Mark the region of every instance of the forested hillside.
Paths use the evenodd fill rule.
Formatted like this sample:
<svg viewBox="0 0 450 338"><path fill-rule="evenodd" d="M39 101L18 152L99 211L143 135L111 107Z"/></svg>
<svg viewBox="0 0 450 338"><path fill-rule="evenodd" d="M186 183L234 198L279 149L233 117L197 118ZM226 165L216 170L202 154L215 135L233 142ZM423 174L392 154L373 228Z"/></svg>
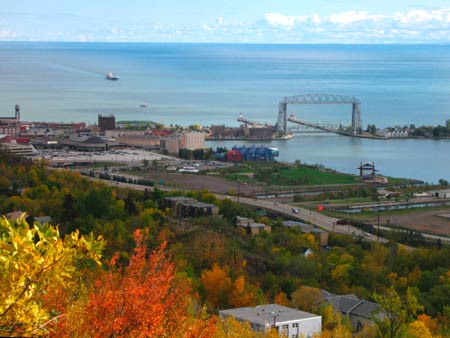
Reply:
<svg viewBox="0 0 450 338"><path fill-rule="evenodd" d="M149 337L258 337L263 335L252 332L250 328L231 320L223 322L216 317L219 309L247 306L273 302L323 315L323 337L450 337L450 248L444 245L410 249L392 242L385 245L367 242L347 236L330 234L329 246L321 247L313 235L283 227L281 220L258 216L254 211L227 199L219 202L211 193L204 191L182 193L202 201L219 205L221 215L178 220L170 209L162 209L162 198L183 192L164 192L157 189L139 192L111 187L65 170L48 170L44 165L17 160L2 153L0 160L0 212L5 215L14 211L25 211L24 219L9 221L4 218L0 221L0 335L22 336L47 335L58 337L101 337L110 336L133 337L139 334ZM320 288L336 294L355 294L360 298L376 302L383 306L386 316L352 333L349 321L323 304ZM236 225L236 215L251 217L272 227L272 233L265 232L252 236ZM50 215L52 225L35 223L35 218ZM305 257L305 249L314 253Z"/></svg>

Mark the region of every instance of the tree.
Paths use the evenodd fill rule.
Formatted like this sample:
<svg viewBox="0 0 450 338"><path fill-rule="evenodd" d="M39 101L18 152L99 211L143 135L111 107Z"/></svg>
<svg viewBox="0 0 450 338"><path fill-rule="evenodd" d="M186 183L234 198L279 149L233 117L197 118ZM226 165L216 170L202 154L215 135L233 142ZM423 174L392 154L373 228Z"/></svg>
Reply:
<svg viewBox="0 0 450 338"><path fill-rule="evenodd" d="M440 180L439 178L438 184L441 186L448 186L449 184L450 183L446 180L441 178Z"/></svg>
<svg viewBox="0 0 450 338"><path fill-rule="evenodd" d="M229 302L229 297L233 284L231 279L228 274L228 272L215 263L210 270L206 270L202 272L201 276L201 280L206 293L206 300L212 308L216 309L219 308L228 308Z"/></svg>
<svg viewBox="0 0 450 338"><path fill-rule="evenodd" d="M366 131L372 134L376 134L375 133L377 129L375 124L368 124Z"/></svg>
<svg viewBox="0 0 450 338"><path fill-rule="evenodd" d="M292 306L301 310L308 312L316 313L319 311L320 307L324 300L323 294L320 289L312 287L302 285L291 295L292 301Z"/></svg>
<svg viewBox="0 0 450 338"><path fill-rule="evenodd" d="M426 326L425 326L423 322L419 321L414 321L408 325L408 327L406 331L405 338L433 338L432 335Z"/></svg>
<svg viewBox="0 0 450 338"><path fill-rule="evenodd" d="M138 210L135 202L131 193L132 192L129 192L124 202L125 211L130 215L136 215L138 212Z"/></svg>
<svg viewBox="0 0 450 338"><path fill-rule="evenodd" d="M276 330L270 330L269 332L253 331L249 323L243 323L238 321L232 317L228 317L224 319L217 322L217 329L214 338L278 338L279 336Z"/></svg>
<svg viewBox="0 0 450 338"><path fill-rule="evenodd" d="M347 319L343 318L341 314L333 309L332 304L322 307L322 324L323 330L320 336L322 338L351 338L351 325Z"/></svg>
<svg viewBox="0 0 450 338"><path fill-rule="evenodd" d="M280 291L274 298L274 303L277 304L284 306L290 306L290 302L287 296L284 292Z"/></svg>
<svg viewBox="0 0 450 338"><path fill-rule="evenodd" d="M190 160L193 158L193 151L188 149L182 148L184 149L180 149L178 155L180 158Z"/></svg>
<svg viewBox="0 0 450 338"><path fill-rule="evenodd" d="M58 300L60 304L52 303L44 299L51 294L69 292L76 286L80 269L89 262L98 263L103 246L101 239L94 239L92 235L81 237L77 231L61 239L58 229L48 224L35 223L31 226L21 218L16 223L0 218L0 335L19 336L29 336L44 335L48 333L49 329L59 317L65 315L62 300Z"/></svg>
<svg viewBox="0 0 450 338"><path fill-rule="evenodd" d="M245 278L242 274L235 279L233 283L233 287L230 296L230 307L237 308L241 307L256 306L258 302L256 288L246 282Z"/></svg>
<svg viewBox="0 0 450 338"><path fill-rule="evenodd" d="M184 278L176 276L173 262L165 254L165 243L148 255L146 236L142 231L136 230L135 235L136 247L130 258L129 264L123 270L118 264L118 255L114 256L110 263L110 270L103 273L95 282L86 302L81 305L81 311L76 311L59 327L58 336L77 337L201 337L211 337L214 332L214 321L191 315L191 300L189 295L190 289L189 282Z"/></svg>
<svg viewBox="0 0 450 338"><path fill-rule="evenodd" d="M393 338L402 337L407 323L413 320L417 314L417 312L423 309L423 308L418 302L411 288L407 288L406 296L403 300L392 285L383 295L377 294L373 294L374 301L379 304L381 308L379 313L375 315L374 320L378 327L379 333L383 338Z"/></svg>

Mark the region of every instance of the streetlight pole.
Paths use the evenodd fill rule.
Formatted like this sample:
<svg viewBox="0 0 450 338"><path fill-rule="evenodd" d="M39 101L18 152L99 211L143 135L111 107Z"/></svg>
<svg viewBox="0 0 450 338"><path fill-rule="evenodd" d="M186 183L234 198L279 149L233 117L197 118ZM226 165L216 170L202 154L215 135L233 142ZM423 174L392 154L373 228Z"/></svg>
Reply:
<svg viewBox="0 0 450 338"><path fill-rule="evenodd" d="M238 178L237 183L237 203L240 203L239 199L240 193L240 181Z"/></svg>
<svg viewBox="0 0 450 338"><path fill-rule="evenodd" d="M378 202L377 223L377 242L379 242L380 228L380 200L378 197Z"/></svg>

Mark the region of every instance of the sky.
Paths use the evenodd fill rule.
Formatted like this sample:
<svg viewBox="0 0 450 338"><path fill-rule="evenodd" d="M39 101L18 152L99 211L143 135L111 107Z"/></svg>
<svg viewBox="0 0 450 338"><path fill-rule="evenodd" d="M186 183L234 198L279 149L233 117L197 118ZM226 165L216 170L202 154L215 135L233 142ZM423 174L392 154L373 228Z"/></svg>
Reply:
<svg viewBox="0 0 450 338"><path fill-rule="evenodd" d="M179 0L16 0L0 0L0 41L88 41L127 42L197 42L220 43L450 43L450 1L436 0L419 1L395 0L359 1L339 0Z"/></svg>

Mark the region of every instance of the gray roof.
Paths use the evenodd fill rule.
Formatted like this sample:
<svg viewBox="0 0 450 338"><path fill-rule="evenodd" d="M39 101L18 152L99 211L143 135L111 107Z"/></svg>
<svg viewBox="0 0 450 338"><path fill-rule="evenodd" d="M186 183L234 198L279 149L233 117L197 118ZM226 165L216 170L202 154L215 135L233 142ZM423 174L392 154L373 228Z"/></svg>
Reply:
<svg viewBox="0 0 450 338"><path fill-rule="evenodd" d="M346 295L336 295L329 293L328 297L324 292L328 293L327 291L323 292L323 293L327 302L331 304L335 310L345 314L355 315L368 318L370 319L377 310L378 312L380 305L376 303L360 299L356 295L352 294Z"/></svg>
<svg viewBox="0 0 450 338"><path fill-rule="evenodd" d="M166 197L165 199L169 201L179 202L180 201L196 201L192 198L183 196L174 196L172 197Z"/></svg>
<svg viewBox="0 0 450 338"><path fill-rule="evenodd" d="M303 229L304 232L311 233L322 233L327 232L321 229L314 228L312 229Z"/></svg>
<svg viewBox="0 0 450 338"><path fill-rule="evenodd" d="M332 304L334 308L340 312L347 313L348 313L356 306L361 302L361 300L348 297L344 296L335 296L327 299L328 302Z"/></svg>
<svg viewBox="0 0 450 338"><path fill-rule="evenodd" d="M181 204L185 205L188 205L197 208L212 208L217 207L216 205L207 203L199 202L188 202L184 203Z"/></svg>
<svg viewBox="0 0 450 338"><path fill-rule="evenodd" d="M363 301L353 309L351 311L352 314L355 314L363 317L370 318L380 309L380 305L376 303L368 301Z"/></svg>
<svg viewBox="0 0 450 338"><path fill-rule="evenodd" d="M289 221L284 221L283 224L284 226L291 227L309 228L313 228L313 225L304 223L299 221L293 221L287 220Z"/></svg>
<svg viewBox="0 0 450 338"><path fill-rule="evenodd" d="M280 323L300 320L320 317L320 316L306 312L276 304L268 304L264 305L260 305L255 307L245 307L219 311L221 316L231 316L239 320L261 325L265 326L274 322L274 315L276 324Z"/></svg>

